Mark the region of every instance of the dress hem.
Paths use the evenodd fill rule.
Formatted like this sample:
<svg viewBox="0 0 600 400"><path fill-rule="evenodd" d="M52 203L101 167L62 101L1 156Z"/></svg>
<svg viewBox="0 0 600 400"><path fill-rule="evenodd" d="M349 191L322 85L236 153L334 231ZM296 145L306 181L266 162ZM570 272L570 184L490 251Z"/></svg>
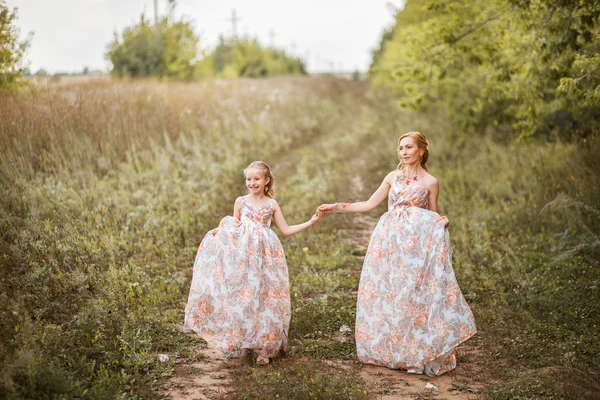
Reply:
<svg viewBox="0 0 600 400"><path fill-rule="evenodd" d="M383 363L379 363L374 360L370 360L364 361L359 357L359 361L364 364L366 364L385 367L389 369L396 370L402 370L406 371L415 370L424 370L426 365L436 360L443 355L457 348L457 347L471 338L477 333L476 329L474 332L456 344L446 346L442 352L438 354L430 360L425 362L423 369L419 368L420 367L408 366L403 367L399 366L393 367L389 364ZM440 374L434 375L424 373L429 376L439 376L454 369L454 368L445 371ZM400 362L395 364L401 364Z"/></svg>

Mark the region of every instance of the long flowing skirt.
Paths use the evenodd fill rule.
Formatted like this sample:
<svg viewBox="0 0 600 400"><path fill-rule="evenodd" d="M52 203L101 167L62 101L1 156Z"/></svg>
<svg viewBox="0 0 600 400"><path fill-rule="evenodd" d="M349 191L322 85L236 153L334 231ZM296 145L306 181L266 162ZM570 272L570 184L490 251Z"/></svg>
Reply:
<svg viewBox="0 0 600 400"><path fill-rule="evenodd" d="M264 357L272 357L286 347L291 312L290 301L288 272L282 245L275 233L270 228L248 221L242 222L232 217L225 217L217 228L208 232L199 247L193 268L193 277L185 314L184 328L192 330L207 341L208 345L225 353L229 356L240 356L245 349L251 350Z"/></svg>
<svg viewBox="0 0 600 400"><path fill-rule="evenodd" d="M358 358L362 362L431 375L439 375L456 367L455 347L475 334L476 330L473 315L460 290L451 264L452 252L448 232L438 214L418 207L400 207L384 214L373 232L364 263L359 286L355 332Z"/></svg>

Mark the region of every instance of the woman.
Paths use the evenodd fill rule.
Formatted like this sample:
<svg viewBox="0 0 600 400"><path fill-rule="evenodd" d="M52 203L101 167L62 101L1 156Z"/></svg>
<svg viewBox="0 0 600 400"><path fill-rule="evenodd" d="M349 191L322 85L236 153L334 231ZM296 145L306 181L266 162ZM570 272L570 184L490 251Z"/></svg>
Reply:
<svg viewBox="0 0 600 400"><path fill-rule="evenodd" d="M448 219L437 214L438 180L427 172L428 142L424 135L418 132L410 132L401 136L398 142L398 152L401 168L389 173L367 202L324 204L317 209L323 213L342 212L367 212L372 210L388 197L388 210L380 219L372 235L364 262L359 286L355 332L358 358L364 363L379 365L394 369L404 369L411 373L424 373L437 376L456 367L454 348L475 334L476 329L472 313L460 290L451 265L452 251L447 230Z"/></svg>

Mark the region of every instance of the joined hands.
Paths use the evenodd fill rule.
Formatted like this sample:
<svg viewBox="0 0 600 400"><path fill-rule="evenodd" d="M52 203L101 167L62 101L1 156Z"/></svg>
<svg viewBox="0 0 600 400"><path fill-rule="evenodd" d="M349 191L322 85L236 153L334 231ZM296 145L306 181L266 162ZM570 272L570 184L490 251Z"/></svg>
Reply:
<svg viewBox="0 0 600 400"><path fill-rule="evenodd" d="M323 204L318 207L316 212L324 214L324 215L332 213L336 211L337 204Z"/></svg>
<svg viewBox="0 0 600 400"><path fill-rule="evenodd" d="M323 214L322 212L317 209L317 210L313 215L310 220L310 222L314 224L315 223L320 220Z"/></svg>

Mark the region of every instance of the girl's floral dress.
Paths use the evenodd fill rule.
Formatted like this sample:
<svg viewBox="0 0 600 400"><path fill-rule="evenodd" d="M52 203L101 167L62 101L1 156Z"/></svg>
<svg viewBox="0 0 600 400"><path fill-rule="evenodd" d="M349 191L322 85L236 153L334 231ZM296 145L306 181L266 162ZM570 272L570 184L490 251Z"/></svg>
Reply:
<svg viewBox="0 0 600 400"><path fill-rule="evenodd" d="M419 182L408 179L400 169L388 195L388 211L380 219L372 235L365 259L360 280L355 331L358 357L361 362L432 375L439 375L456 367L455 347L475 334L476 329L472 313L461 292L451 265L452 253L448 232L437 213L427 210L428 192Z"/></svg>
<svg viewBox="0 0 600 400"><path fill-rule="evenodd" d="M286 348L291 311L290 302L288 270L281 242L270 226L273 213L273 201L257 209L242 197L241 220L228 216L221 221L219 227L208 232L200 244L193 268L193 277L185 314L184 328L195 332L207 342L209 346L219 350L229 357L241 356L243 351L251 350L263 357L274 357L280 349Z"/></svg>

